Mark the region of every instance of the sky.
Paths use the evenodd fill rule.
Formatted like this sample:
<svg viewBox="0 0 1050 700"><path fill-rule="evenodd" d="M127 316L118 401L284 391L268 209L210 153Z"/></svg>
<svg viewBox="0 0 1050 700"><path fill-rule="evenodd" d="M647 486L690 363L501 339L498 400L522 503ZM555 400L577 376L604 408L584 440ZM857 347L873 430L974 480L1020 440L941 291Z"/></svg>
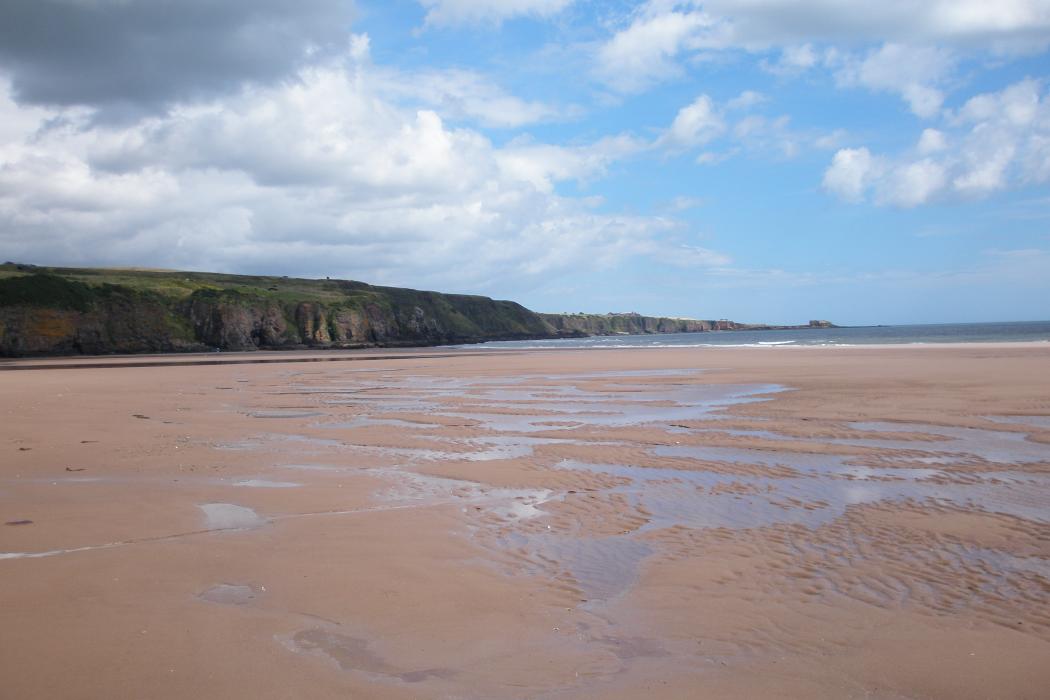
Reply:
<svg viewBox="0 0 1050 700"><path fill-rule="evenodd" d="M676 0L5 0L0 5L0 259L45 265L124 266L333 278L512 299L538 311L622 312L776 323L829 319L841 325L1049 319L1050 303L1050 0Z"/></svg>

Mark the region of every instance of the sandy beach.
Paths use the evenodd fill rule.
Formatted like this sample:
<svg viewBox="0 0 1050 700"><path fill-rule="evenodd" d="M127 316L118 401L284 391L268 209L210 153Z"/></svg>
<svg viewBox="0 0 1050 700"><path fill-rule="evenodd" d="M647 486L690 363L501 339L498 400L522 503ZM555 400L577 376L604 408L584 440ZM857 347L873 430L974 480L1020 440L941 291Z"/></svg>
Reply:
<svg viewBox="0 0 1050 700"><path fill-rule="evenodd" d="M1050 687L1050 348L1045 343L923 347L744 348L554 351L427 350L24 360L0 366L0 698L1045 698Z"/></svg>

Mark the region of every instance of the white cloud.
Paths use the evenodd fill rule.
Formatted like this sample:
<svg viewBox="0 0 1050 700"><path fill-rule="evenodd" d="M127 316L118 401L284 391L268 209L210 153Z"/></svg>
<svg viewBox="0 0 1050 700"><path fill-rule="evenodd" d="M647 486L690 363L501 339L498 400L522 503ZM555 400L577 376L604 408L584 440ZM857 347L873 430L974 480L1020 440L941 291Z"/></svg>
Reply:
<svg viewBox="0 0 1050 700"><path fill-rule="evenodd" d="M723 104L716 103L707 95L701 95L688 105L679 110L671 125L656 138L651 146L674 154L714 143L728 146L728 150L703 152L697 156L696 163L707 165L719 163L742 151L761 157L793 158L807 148L829 149L838 143L841 135L792 130L788 115L771 117L751 112L753 108L766 102L765 96L753 91L745 91Z"/></svg>
<svg viewBox="0 0 1050 700"><path fill-rule="evenodd" d="M674 150L682 150L692 148L709 142L723 133L726 127L711 98L706 95L701 95L690 104L679 111L670 126L658 140L657 145Z"/></svg>
<svg viewBox="0 0 1050 700"><path fill-rule="evenodd" d="M476 72L457 69L444 70L429 70L415 74L411 80L396 71L387 71L382 89L385 94L394 96L399 93L405 97L421 101L436 108L445 115L474 121L486 127L501 128L514 128L532 124L559 120L569 117L575 110L561 108L538 101L527 101L507 93Z"/></svg>
<svg viewBox="0 0 1050 700"><path fill-rule="evenodd" d="M937 116L945 97L937 87L952 70L955 60L951 53L941 48L915 47L890 43L870 52L862 59L847 57L844 64L836 73L836 78L842 86L861 86L876 91L886 91L900 94L916 115L926 118Z"/></svg>
<svg viewBox="0 0 1050 700"><path fill-rule="evenodd" d="M961 162L961 170L952 181L954 188L961 193L979 196L1005 188L1007 179L1007 169L1015 158L1017 145L1015 138L1008 132L997 130L993 127L980 128L975 138L969 138L960 156Z"/></svg>
<svg viewBox="0 0 1050 700"><path fill-rule="evenodd" d="M900 94L918 116L934 117L944 99L942 84L955 65L956 56L977 52L1005 55L1031 54L1050 48L1050 0L933 0L917 3L912 0L883 0L877 3L849 0L647 0L594 52L595 76L618 93L637 93L655 84L682 76L684 63L715 51L744 51L759 55L775 52L776 60L762 59L759 66L780 75L796 75L833 60L841 83ZM874 44L884 47L864 56L855 53Z"/></svg>
<svg viewBox="0 0 1050 700"><path fill-rule="evenodd" d="M446 26L468 24L500 23L505 20L517 17L530 16L544 18L556 15L574 2L574 0L419 0L427 12L425 19L426 24L430 26Z"/></svg>
<svg viewBox="0 0 1050 700"><path fill-rule="evenodd" d="M783 115L771 118L760 115L751 115L739 121L734 129L734 133L741 144L752 153L769 157L794 158L808 148L826 149L838 140L836 134L826 134L794 130L791 126L789 116Z"/></svg>
<svg viewBox="0 0 1050 700"><path fill-rule="evenodd" d="M716 165L725 161L738 154L739 149L734 148L724 151L708 151L699 153L694 161L699 165Z"/></svg>
<svg viewBox="0 0 1050 700"><path fill-rule="evenodd" d="M475 71L457 68L443 69L430 68L409 72L386 66L377 65L372 62L369 37L365 34L351 35L348 66L358 82L366 83L367 90L384 99L410 106L431 108L441 113L444 118L474 123L491 128L516 128L533 124L562 120L576 116L580 110L575 107L562 107L538 101L529 101L508 93L486 76Z"/></svg>
<svg viewBox="0 0 1050 700"><path fill-rule="evenodd" d="M686 211L700 207L705 204L705 200L699 197L681 196L676 196L666 206L667 210L673 212L679 212Z"/></svg>
<svg viewBox="0 0 1050 700"><path fill-rule="evenodd" d="M1045 0L931 0L919 3L909 0L884 0L876 3L853 0L699 0L693 2L660 2L649 2L652 11L695 13L702 8L726 44L747 49L799 46L809 42L847 44L894 42L919 45L940 43L1005 52L1026 52L1040 50L1050 45L1050 3Z"/></svg>
<svg viewBox="0 0 1050 700"><path fill-rule="evenodd" d="M867 148L852 149L847 148L838 150L833 158L832 163L825 172L823 179L824 188L848 201L858 201L862 200L871 180L877 171L878 167L870 152Z"/></svg>
<svg viewBox="0 0 1050 700"><path fill-rule="evenodd" d="M21 109L7 98L7 86L0 84L0 110L5 118L0 145L0 245L10 259L59 264L151 265L164 267L353 277L375 282L481 292L516 283L527 286L546 276L610 265L637 256L661 257L676 246L664 239L682 226L674 219L601 213L594 199L560 196L554 191L558 182L599 176L610 164L648 145L626 134L572 147L518 140L501 149L472 128L453 128L433 109L407 109L386 98L365 64L348 67L339 61L303 70L294 83L245 90L222 100L187 106L128 125L100 125L74 114Z"/></svg>
<svg viewBox="0 0 1050 700"><path fill-rule="evenodd" d="M764 60L761 64L763 69L773 74L787 76L800 74L818 65L821 59L811 43L806 43L801 45L784 47L781 51L778 60L774 63Z"/></svg>
<svg viewBox="0 0 1050 700"><path fill-rule="evenodd" d="M727 110L746 110L763 103L767 101L766 95L750 90L745 90L736 97L729 100L726 104Z"/></svg>
<svg viewBox="0 0 1050 700"><path fill-rule="evenodd" d="M44 121L57 115L57 111L52 109L37 107L20 107L11 97L8 89L0 89L0 166L4 159L3 151L4 145L20 142L31 136L40 126ZM0 82L0 88L4 84Z"/></svg>
<svg viewBox="0 0 1050 700"><path fill-rule="evenodd" d="M825 188L848 201L860 201L871 195L874 203L912 207L943 197L982 197L1003 189L1049 182L1050 177L1050 99L1040 81L1025 79L1000 91L972 97L958 111L945 115L943 128L923 130L914 150L893 156L874 156L865 148L839 150L824 175Z"/></svg>
<svg viewBox="0 0 1050 700"><path fill-rule="evenodd" d="M924 203L943 188L947 179L944 165L928 158L917 161L903 164L890 173L880 196L884 202L903 207L911 207Z"/></svg>
<svg viewBox="0 0 1050 700"><path fill-rule="evenodd" d="M954 117L953 121L958 124L977 124L988 121L997 121L1016 126L1026 126L1036 121L1041 105L1039 91L1040 85L1031 79L1013 84L1000 92L978 95L968 100Z"/></svg>
<svg viewBox="0 0 1050 700"><path fill-rule="evenodd" d="M572 180L585 181L605 173L611 163L648 149L650 144L626 134L602 139L594 143L581 146L562 146L535 142L529 139L515 139L495 155L501 171L514 178L527 182L541 192L552 192L557 181Z"/></svg>
<svg viewBox="0 0 1050 700"><path fill-rule="evenodd" d="M917 150L920 155L928 155L944 151L947 147L947 140L944 132L932 128L928 128L923 130L917 145Z"/></svg>
<svg viewBox="0 0 1050 700"><path fill-rule="evenodd" d="M663 13L650 12L639 15L630 26L616 34L598 50L596 70L598 78L612 89L622 93L636 92L656 83L680 74L680 69L675 59L682 50L696 46L695 41L703 30L711 29L712 21L703 12L687 12L671 11Z"/></svg>

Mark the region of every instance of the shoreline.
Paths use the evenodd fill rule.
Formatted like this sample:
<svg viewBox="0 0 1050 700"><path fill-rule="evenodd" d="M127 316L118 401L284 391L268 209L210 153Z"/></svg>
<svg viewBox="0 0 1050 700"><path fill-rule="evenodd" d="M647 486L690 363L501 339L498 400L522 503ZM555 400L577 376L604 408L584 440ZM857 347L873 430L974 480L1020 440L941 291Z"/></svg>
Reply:
<svg viewBox="0 0 1050 700"><path fill-rule="evenodd" d="M744 351L759 350L808 350L825 351L841 349L846 351L924 349L936 350L965 349L1036 349L1050 346L1050 340L1027 341L974 341L939 343L825 344L796 345L792 344L734 344L556 347L486 347L482 344L393 348L289 350L226 351L219 353L162 353L106 355L55 355L28 357L0 358L0 372L36 369L64 369L120 367L219 366L224 365L372 361L411 359L435 359L471 356L477 357L530 353L650 351L685 351L708 350Z"/></svg>
<svg viewBox="0 0 1050 700"><path fill-rule="evenodd" d="M634 345L568 346L554 348L534 347L497 347L483 348L484 344L455 346L444 346L465 350L470 350L476 347L480 350L497 351L576 350L666 350L715 349L720 348L745 350L750 349L811 349L860 348L887 349L909 347L949 348L959 346L1021 347L1050 345L1050 339L1043 340L1001 341L917 342L885 343L849 343L796 344L792 342L779 342L736 344L721 343L697 344Z"/></svg>

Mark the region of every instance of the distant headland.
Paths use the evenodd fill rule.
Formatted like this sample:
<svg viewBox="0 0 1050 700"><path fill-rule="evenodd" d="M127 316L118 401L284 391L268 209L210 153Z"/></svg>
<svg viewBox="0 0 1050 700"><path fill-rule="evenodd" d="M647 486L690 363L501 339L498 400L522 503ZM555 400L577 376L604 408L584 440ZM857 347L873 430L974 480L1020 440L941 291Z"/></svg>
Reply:
<svg viewBox="0 0 1050 700"><path fill-rule="evenodd" d="M644 316L636 313L536 313L515 302L484 297L370 285L356 281L138 269L66 268L7 263L0 265L0 356L177 352L232 350L419 346L611 335L817 328L835 327L828 321L813 321L801 326L779 326L712 320Z"/></svg>
<svg viewBox="0 0 1050 700"><path fill-rule="evenodd" d="M713 331L756 330L796 330L812 328L834 328L834 324L825 320L812 320L803 325L778 325L741 323L725 319L705 320L685 318L645 316L634 312L599 314L577 313L539 313L540 317L558 331L562 336L575 334L587 336L627 335L665 333L687 333Z"/></svg>

